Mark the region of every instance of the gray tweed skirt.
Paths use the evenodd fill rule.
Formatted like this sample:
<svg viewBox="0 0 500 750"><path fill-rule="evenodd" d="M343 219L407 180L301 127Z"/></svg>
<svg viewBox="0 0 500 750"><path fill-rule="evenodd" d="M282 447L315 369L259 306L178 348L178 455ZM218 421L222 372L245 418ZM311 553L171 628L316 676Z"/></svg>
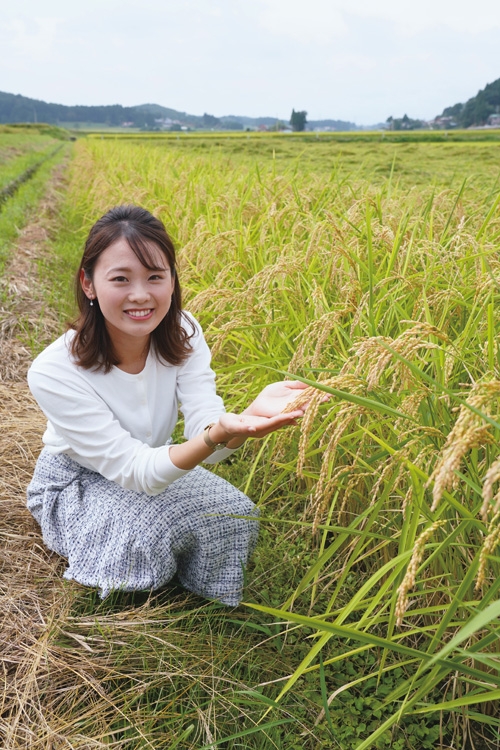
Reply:
<svg viewBox="0 0 500 750"><path fill-rule="evenodd" d="M235 606L241 601L245 566L256 544L258 532L257 509L249 498L223 479L199 466L167 487L161 494L154 496L128 490L81 466L64 454L53 454L44 449L38 459L33 478L27 490L28 508L41 527L44 541L49 548L67 559L69 564L64 577L87 586L98 587L103 598L115 590L130 591L158 589L175 576L185 588L201 596L219 601L229 606Z"/></svg>

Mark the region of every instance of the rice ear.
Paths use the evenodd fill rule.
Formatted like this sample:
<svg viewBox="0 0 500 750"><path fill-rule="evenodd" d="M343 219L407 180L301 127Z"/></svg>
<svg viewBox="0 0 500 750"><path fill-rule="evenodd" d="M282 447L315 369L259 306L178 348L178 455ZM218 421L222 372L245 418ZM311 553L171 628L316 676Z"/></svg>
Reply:
<svg viewBox="0 0 500 750"><path fill-rule="evenodd" d="M489 424L466 405L461 405L458 417L449 435L427 484L429 487L433 482L433 502L431 508L432 513L436 510L445 491L455 488L458 483L457 472L465 455L473 448L480 447L493 442L493 437ZM471 394L467 400L467 404L483 412L489 416L494 403L500 398L500 381L496 380L477 384L472 389ZM482 513L485 513L486 500L483 504ZM488 493L489 482L486 489Z"/></svg>
<svg viewBox="0 0 500 750"><path fill-rule="evenodd" d="M482 590L486 579L486 573L488 566L488 557L493 554L496 548L500 543L500 512L497 512L493 517L488 527L487 533L480 551L478 571L476 581L475 590L478 591Z"/></svg>
<svg viewBox="0 0 500 750"><path fill-rule="evenodd" d="M498 457L491 465L486 473L483 485L483 504L480 511L480 515L485 523L487 522L489 507L493 498L493 485L500 480L500 457ZM500 489L495 496L495 504L493 508L493 514L496 515L500 510Z"/></svg>
<svg viewBox="0 0 500 750"><path fill-rule="evenodd" d="M435 522L421 533L415 542L412 555L402 582L398 588L397 595L397 600L395 610L396 618L396 622L398 626L402 625L403 618L409 603L409 592L415 587L417 572L423 558L425 551L425 545L437 529L445 525L446 521L441 520Z"/></svg>

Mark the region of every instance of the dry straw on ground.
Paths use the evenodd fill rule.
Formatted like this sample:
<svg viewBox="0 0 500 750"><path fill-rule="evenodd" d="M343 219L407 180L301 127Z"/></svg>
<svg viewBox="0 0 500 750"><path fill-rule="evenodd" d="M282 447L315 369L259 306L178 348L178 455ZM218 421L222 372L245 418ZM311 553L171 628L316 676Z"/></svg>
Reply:
<svg viewBox="0 0 500 750"><path fill-rule="evenodd" d="M2 672L0 698L0 745L6 749L40 747L64 747L55 743L39 744L40 708L40 686L38 682L40 666L46 664L48 624L59 617L64 606L63 585L61 577L62 560L45 548L37 525L26 508L26 491L40 447L45 420L26 386L26 372L32 357L27 342L29 331L37 328L43 318L44 335L50 339L57 330L56 315L47 310L37 283L37 260L42 254L47 237L54 188L62 176L57 171L51 184L51 191L40 208L38 217L21 232L9 266L1 280L0 341L2 355L0 365L0 454L2 458L0 477L0 660Z"/></svg>
<svg viewBox="0 0 500 750"><path fill-rule="evenodd" d="M26 340L29 331L39 331L43 320L43 342L58 334L56 316L48 310L39 291L37 261L44 255L51 222L52 195L41 208L38 218L24 228L2 281L0 320L2 367L0 371L0 454L2 458L0 477L0 747L4 750L89 750L96 748L158 747L143 732L157 731L162 748L167 743L159 716L152 730L142 729L151 723L147 696L142 709L129 710L129 703L141 704L142 694L161 694L167 684L172 686L172 712L163 721L183 721L175 696L182 700L190 686L231 708L230 697L225 697L237 682L222 664L215 672L213 660L200 650L200 634L182 619L192 617L197 599L183 591L152 607L150 602L98 616L78 615L78 599L84 587L66 583L62 576L67 561L45 548L38 526L26 507L26 492L42 442L45 419L26 386L26 371L32 358ZM192 739L203 744L214 735L212 718L199 706L190 721L200 724Z"/></svg>
<svg viewBox="0 0 500 750"><path fill-rule="evenodd" d="M60 615L62 598L61 559L47 551L41 538L39 529L26 508L26 490L40 446L45 421L24 383L0 384L0 453L2 457L2 470L0 474L0 591L1 605L0 648L2 671L0 734L1 745L5 748L34 747L32 740L36 736L33 709L39 700L37 681L40 665L46 662L47 623ZM31 714L32 727L30 731L26 726L26 719Z"/></svg>

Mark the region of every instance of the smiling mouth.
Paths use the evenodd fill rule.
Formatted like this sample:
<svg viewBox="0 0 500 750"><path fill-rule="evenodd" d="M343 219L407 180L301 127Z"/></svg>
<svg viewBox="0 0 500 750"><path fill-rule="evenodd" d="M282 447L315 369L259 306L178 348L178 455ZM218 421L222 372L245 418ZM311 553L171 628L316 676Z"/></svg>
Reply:
<svg viewBox="0 0 500 750"><path fill-rule="evenodd" d="M125 310L125 313L129 316L138 319L144 318L149 316L153 311L152 309L147 309L145 310Z"/></svg>

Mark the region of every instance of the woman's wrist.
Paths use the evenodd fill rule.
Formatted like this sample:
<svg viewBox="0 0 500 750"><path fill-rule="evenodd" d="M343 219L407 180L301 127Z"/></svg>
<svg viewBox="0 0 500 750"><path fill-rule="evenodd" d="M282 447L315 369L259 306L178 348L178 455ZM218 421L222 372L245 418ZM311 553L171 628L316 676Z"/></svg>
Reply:
<svg viewBox="0 0 500 750"><path fill-rule="evenodd" d="M247 437L230 433L218 422L210 426L209 435L210 440L216 443L226 443L226 447L232 449L239 448L245 441Z"/></svg>
<svg viewBox="0 0 500 750"><path fill-rule="evenodd" d="M238 448L244 444L247 438L243 436L239 436L233 438L228 442L226 447L230 449L234 449Z"/></svg>
<svg viewBox="0 0 500 750"><path fill-rule="evenodd" d="M216 444L223 443L227 443L231 441L235 438L234 434L228 433L220 423L220 421L213 423L210 427L208 431L207 429L209 440Z"/></svg>

